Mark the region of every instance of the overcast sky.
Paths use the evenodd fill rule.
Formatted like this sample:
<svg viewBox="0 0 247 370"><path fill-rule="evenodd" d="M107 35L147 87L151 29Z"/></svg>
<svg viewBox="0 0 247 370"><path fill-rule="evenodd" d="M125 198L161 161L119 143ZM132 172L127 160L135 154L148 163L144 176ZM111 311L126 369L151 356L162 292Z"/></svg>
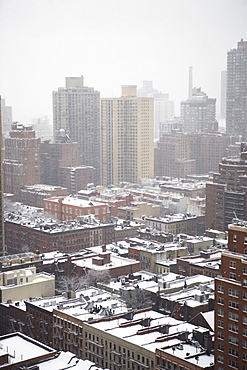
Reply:
<svg viewBox="0 0 247 370"><path fill-rule="evenodd" d="M170 94L170 98L175 101L176 114L178 115L180 101L188 97L188 74L189 66L193 66L194 86L200 87L211 97L216 97L219 108L221 70L226 69L226 54L228 50L236 47L241 38L247 40L247 0L30 0L0 0L0 93L13 110L13 119L26 124L30 123L31 119L47 115L52 123L52 91L65 85L65 76L84 76L85 86L93 87L100 92L101 97L121 96L121 85L133 84L140 88L144 80L152 80L154 88Z"/></svg>

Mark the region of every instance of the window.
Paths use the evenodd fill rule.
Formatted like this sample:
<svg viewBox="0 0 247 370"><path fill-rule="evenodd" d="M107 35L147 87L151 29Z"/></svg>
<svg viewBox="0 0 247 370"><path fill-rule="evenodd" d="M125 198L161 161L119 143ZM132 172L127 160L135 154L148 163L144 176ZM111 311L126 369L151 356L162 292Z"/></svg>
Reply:
<svg viewBox="0 0 247 370"><path fill-rule="evenodd" d="M243 296L242 294L244 300L247 300L247 293L245 292L243 292Z"/></svg>
<svg viewBox="0 0 247 370"><path fill-rule="evenodd" d="M228 290L228 295L231 296L235 297L239 297L239 293L238 290L230 288Z"/></svg>
<svg viewBox="0 0 247 370"><path fill-rule="evenodd" d="M234 261L230 261L230 268L232 268L236 269L236 262Z"/></svg>
<svg viewBox="0 0 247 370"><path fill-rule="evenodd" d="M236 273L230 272L229 276L230 278L231 279L236 280Z"/></svg>
<svg viewBox="0 0 247 370"><path fill-rule="evenodd" d="M247 287L247 280L245 279L243 279L243 287Z"/></svg>
<svg viewBox="0 0 247 370"><path fill-rule="evenodd" d="M224 328L224 322L220 320L218 320L218 327L220 328Z"/></svg>
<svg viewBox="0 0 247 370"><path fill-rule="evenodd" d="M222 344L218 344L218 350L223 352L224 350L224 346Z"/></svg>
<svg viewBox="0 0 247 370"><path fill-rule="evenodd" d="M235 234L233 234L233 242L236 242L237 240L237 235Z"/></svg>
<svg viewBox="0 0 247 370"><path fill-rule="evenodd" d="M243 316L242 320L243 324L247 324L247 317L245 316Z"/></svg>
<svg viewBox="0 0 247 370"><path fill-rule="evenodd" d="M224 299L222 297L218 297L218 303L220 304L224 304Z"/></svg>
<svg viewBox="0 0 247 370"><path fill-rule="evenodd" d="M238 326L233 324L229 324L228 326L228 330L232 332L238 333Z"/></svg>
<svg viewBox="0 0 247 370"><path fill-rule="evenodd" d="M217 360L218 358L218 362L223 363L224 361L224 357L222 355L218 355Z"/></svg>
<svg viewBox="0 0 247 370"><path fill-rule="evenodd" d="M230 359L228 361L229 368L230 367L238 369L238 365L237 362Z"/></svg>
<svg viewBox="0 0 247 370"><path fill-rule="evenodd" d="M228 318L235 321L238 321L239 315L235 313L231 312L228 312Z"/></svg>
<svg viewBox="0 0 247 370"><path fill-rule="evenodd" d="M228 342L233 344L238 345L238 338L237 337L229 336L228 337Z"/></svg>
<svg viewBox="0 0 247 370"><path fill-rule="evenodd" d="M222 316L223 318L224 314L224 310L222 309L218 309L218 316Z"/></svg>
<svg viewBox="0 0 247 370"><path fill-rule="evenodd" d="M242 346L245 350L247 347L247 341L242 341Z"/></svg>
<svg viewBox="0 0 247 370"><path fill-rule="evenodd" d="M224 286L218 285L218 292L223 293L224 293Z"/></svg>
<svg viewBox="0 0 247 370"><path fill-rule="evenodd" d="M247 329L245 328L243 328L243 332L242 330L243 336L247 336Z"/></svg>
<svg viewBox="0 0 247 370"><path fill-rule="evenodd" d="M222 339L223 341L224 337L224 333L220 332L218 332L218 339Z"/></svg>
<svg viewBox="0 0 247 370"><path fill-rule="evenodd" d="M247 275L247 267L243 267L243 274Z"/></svg>
<svg viewBox="0 0 247 370"><path fill-rule="evenodd" d="M228 306L231 308L238 309L239 307L239 306L238 302L233 301L229 301Z"/></svg>
<svg viewBox="0 0 247 370"><path fill-rule="evenodd" d="M228 352L230 355L238 357L238 350L235 349L230 347L228 350Z"/></svg>

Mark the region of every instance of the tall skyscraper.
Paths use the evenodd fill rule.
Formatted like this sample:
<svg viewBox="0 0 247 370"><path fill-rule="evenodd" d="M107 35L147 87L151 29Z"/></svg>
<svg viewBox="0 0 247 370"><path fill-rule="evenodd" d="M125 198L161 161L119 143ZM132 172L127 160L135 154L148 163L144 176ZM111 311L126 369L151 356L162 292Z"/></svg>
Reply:
<svg viewBox="0 0 247 370"><path fill-rule="evenodd" d="M60 88L57 91L53 92L53 122L54 136L55 140L60 130L64 130L68 134L72 141L79 143L81 156L82 156L82 164L88 166L92 166L96 169L95 174L95 184L101 184L100 173L100 156L101 144L100 115L100 93L93 88L84 86L84 81L83 76L80 77L66 77L66 87Z"/></svg>
<svg viewBox="0 0 247 370"><path fill-rule="evenodd" d="M137 90L137 97L154 97L154 139L159 139L161 133L160 126L169 122L174 118L174 102L169 99L169 93L162 93L157 90L153 88L153 84L152 81L143 81L143 87Z"/></svg>
<svg viewBox="0 0 247 370"><path fill-rule="evenodd" d="M192 97L186 100L181 102L180 107L180 112L181 122L183 125L183 131L187 133L199 133L209 131L207 130L213 126L216 126L216 99L208 97L205 93L201 91L201 88L193 88Z"/></svg>
<svg viewBox="0 0 247 370"><path fill-rule="evenodd" d="M243 41L243 38L237 45L237 49L233 49L227 52L227 82L226 105L226 132L230 134L241 135L243 140L247 140L247 41Z"/></svg>
<svg viewBox="0 0 247 370"><path fill-rule="evenodd" d="M154 176L154 146L153 142L154 138L154 103L153 98L145 98L137 97L136 90L136 86L122 86L122 96L119 98L102 98L101 103L102 148L102 181L103 185L116 184L123 181L137 183L143 178L149 178Z"/></svg>
<svg viewBox="0 0 247 370"><path fill-rule="evenodd" d="M220 118L224 120L225 120L226 116L226 83L227 71L221 71L221 88L220 105Z"/></svg>

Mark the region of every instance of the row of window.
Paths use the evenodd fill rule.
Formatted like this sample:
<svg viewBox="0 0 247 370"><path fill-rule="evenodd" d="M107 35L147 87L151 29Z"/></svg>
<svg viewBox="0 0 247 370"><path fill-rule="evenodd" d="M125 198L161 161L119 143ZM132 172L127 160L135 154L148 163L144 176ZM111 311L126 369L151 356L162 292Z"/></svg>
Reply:
<svg viewBox="0 0 247 370"><path fill-rule="evenodd" d="M228 361L228 366L231 368L237 369L239 368L238 365L238 361L237 361L230 359ZM217 359L219 363L224 363L224 356L220 355L218 355ZM247 354L244 353L243 356L243 360L246 360L247 358ZM242 369L245 370L247 370L247 365L243 365ZM218 366L218 370L225 370L225 368L219 367Z"/></svg>
<svg viewBox="0 0 247 370"><path fill-rule="evenodd" d="M236 333L240 332L239 331L238 325L230 324L229 322L228 327L229 331ZM224 329L224 322L220 320L219 319L217 324L218 328L220 328ZM247 328L245 327L243 328L242 329L242 334L243 336L247 336ZM224 337L224 336L222 332L218 332L218 339L222 339L223 341ZM245 318L245 323L247 323L246 319Z"/></svg>

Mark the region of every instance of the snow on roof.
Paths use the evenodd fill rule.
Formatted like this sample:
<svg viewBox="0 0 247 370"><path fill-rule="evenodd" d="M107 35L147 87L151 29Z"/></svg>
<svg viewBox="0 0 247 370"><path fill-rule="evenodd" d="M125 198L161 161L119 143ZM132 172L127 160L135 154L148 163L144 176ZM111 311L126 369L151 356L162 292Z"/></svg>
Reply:
<svg viewBox="0 0 247 370"><path fill-rule="evenodd" d="M99 266L92 263L93 258L87 258L73 261L72 263L77 266L92 269L92 268L96 270L103 270L107 269L107 270L112 267L116 268L122 266L127 266L131 264L135 264L139 262L138 261L129 259L130 258L126 258L112 254L111 255L111 261L109 264L99 265Z"/></svg>
<svg viewBox="0 0 247 370"><path fill-rule="evenodd" d="M55 351L55 350L29 338L19 333L7 335L0 338L0 344L1 352L5 351L10 354L11 364L17 363L21 361L27 361L32 358L45 355L51 352Z"/></svg>
<svg viewBox="0 0 247 370"><path fill-rule="evenodd" d="M214 331L214 311L209 311L207 312L202 313L204 312L201 313L201 314L210 326L211 330Z"/></svg>
<svg viewBox="0 0 247 370"><path fill-rule="evenodd" d="M168 354L174 356L176 356L186 361L190 364L193 364L194 366L198 366L198 368L205 368L209 366L214 364L214 355L212 354L206 354L205 351L201 352L200 347L198 349L198 346L194 344L184 343L182 345L178 346L174 346L173 342L167 341L166 343L166 347L163 347L162 350L163 351Z"/></svg>
<svg viewBox="0 0 247 370"><path fill-rule="evenodd" d="M94 365L94 363L88 360L82 360L77 358L74 353L68 352L63 352L63 351L59 353L59 356L43 362L39 362L38 366L40 370L60 370L65 368L66 364L74 370L90 370L88 369L97 370L95 369L99 370L103 369L98 366Z"/></svg>
<svg viewBox="0 0 247 370"><path fill-rule="evenodd" d="M153 310L149 310L141 313L135 314L132 321L121 318L120 319L116 318L115 320L99 322L88 324L94 327L116 337L142 347L154 353L157 348L163 348L167 342L162 341L156 342L157 338L165 338L169 335L177 334L180 332L187 332L191 333L197 328L196 326L183 321L177 320L169 316L160 314ZM150 324L148 327L141 324L137 319L144 319L147 318L151 318ZM167 326L168 330L168 334L163 333L158 330L158 326ZM181 340L173 339L173 344L180 344ZM125 326L122 324L127 323L133 321L133 324L129 326ZM145 329L149 329L157 327L157 330L147 330L145 333ZM142 335L137 334L141 329ZM168 341L169 345L172 342Z"/></svg>
<svg viewBox="0 0 247 370"><path fill-rule="evenodd" d="M70 196L68 196L64 198L62 202L64 205L68 205L79 206L83 207L102 206L106 204L97 201L87 200L79 198L77 198ZM50 200L53 201L52 197Z"/></svg>
<svg viewBox="0 0 247 370"><path fill-rule="evenodd" d="M55 309L56 310L64 312L69 315L76 317L82 321L95 320L103 317L109 315L113 315L122 314L128 311L127 310L126 303L121 300L112 294L103 290L92 287L77 291L74 295L74 298L68 299L63 296L57 296L49 298L43 298L33 299L29 301L34 305L42 308L51 312Z"/></svg>

